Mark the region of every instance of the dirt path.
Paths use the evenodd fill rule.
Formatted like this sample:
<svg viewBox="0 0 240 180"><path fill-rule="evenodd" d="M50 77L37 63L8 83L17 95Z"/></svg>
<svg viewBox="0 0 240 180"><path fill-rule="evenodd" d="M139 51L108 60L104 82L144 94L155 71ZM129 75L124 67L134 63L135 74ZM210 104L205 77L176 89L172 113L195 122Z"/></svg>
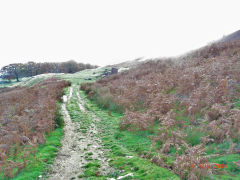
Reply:
<svg viewBox="0 0 240 180"><path fill-rule="evenodd" d="M86 132L85 138L81 139L82 143L89 145L90 144L92 145L88 146L86 151L85 154L89 153L93 153L92 159L98 159L100 162L100 168L99 170L101 175L105 175L112 171L113 169L109 166L108 161L110 160L105 157L104 156L104 151L106 151L103 147L101 140L97 137L97 135L99 132L99 131L96 126L96 121L99 121L99 119L95 114L91 112L86 110L84 106L84 102L80 96L78 92L77 91L78 102L79 108L83 110L83 112L87 112L90 116L91 114L92 121L87 133Z"/></svg>
<svg viewBox="0 0 240 180"><path fill-rule="evenodd" d="M101 167L100 165L99 173L103 175L107 174L111 169L108 164L108 159L104 157L104 149L102 145L101 140L96 136L99 132L94 122L99 120L93 113L86 111L84 106L84 102L77 91L78 104L79 108L79 113L84 112L91 113L92 120L90 125L85 134L78 130L80 127L80 122L72 122L72 121L66 108L66 102L70 100L72 96L73 92L73 88L71 86L69 96L64 96L63 99L64 102L62 106L62 111L64 115L65 124L64 131L64 136L62 140L62 146L54 163L53 162L52 168L49 174L49 179L54 180L60 180L74 179L74 178L78 179L78 175L83 173L84 169L82 167L89 162L84 158L90 154L93 160L99 160Z"/></svg>

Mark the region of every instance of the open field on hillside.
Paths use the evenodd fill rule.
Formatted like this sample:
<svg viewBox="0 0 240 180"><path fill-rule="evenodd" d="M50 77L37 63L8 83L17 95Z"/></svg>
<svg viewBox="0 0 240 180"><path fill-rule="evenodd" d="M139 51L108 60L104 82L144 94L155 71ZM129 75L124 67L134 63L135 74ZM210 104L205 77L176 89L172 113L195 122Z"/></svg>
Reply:
<svg viewBox="0 0 240 180"><path fill-rule="evenodd" d="M37 75L32 77L28 77L20 78L20 81L18 82L15 80L11 80L10 82L7 80L0 79L0 88L8 87L23 86L32 86L37 83L41 82L41 81L51 77L55 77L61 75L58 73L47 73L49 74L45 74Z"/></svg>

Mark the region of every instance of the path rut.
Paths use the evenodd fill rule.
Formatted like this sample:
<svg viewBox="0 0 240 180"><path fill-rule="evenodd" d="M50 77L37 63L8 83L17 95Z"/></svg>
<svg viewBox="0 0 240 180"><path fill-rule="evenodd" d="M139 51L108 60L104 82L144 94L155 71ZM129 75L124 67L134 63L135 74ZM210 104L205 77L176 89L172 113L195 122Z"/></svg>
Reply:
<svg viewBox="0 0 240 180"><path fill-rule="evenodd" d="M78 130L80 127L80 122L72 122L72 121L66 107L66 103L71 99L73 93L73 89L71 86L69 96L64 96L63 99L62 110L64 117L65 124L64 129L64 136L61 142L62 146L54 163L53 164L49 174L49 180L63 180L77 178L78 174L83 174L84 169L83 166L89 162L84 158L86 154L92 153L92 159L99 160L100 164L99 172L101 175L105 175L111 171L108 162L109 161L104 155L104 149L100 139L97 136L99 131L94 123L99 120L93 113L87 111L84 106L84 102L77 91L77 96L79 109L79 113L90 113L92 118L91 123L85 134Z"/></svg>

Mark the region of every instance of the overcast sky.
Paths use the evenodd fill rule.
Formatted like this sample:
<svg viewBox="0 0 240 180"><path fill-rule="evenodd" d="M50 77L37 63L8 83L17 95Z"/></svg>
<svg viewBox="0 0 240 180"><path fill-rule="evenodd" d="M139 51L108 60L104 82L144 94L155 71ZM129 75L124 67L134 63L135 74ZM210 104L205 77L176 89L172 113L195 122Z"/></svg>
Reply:
<svg viewBox="0 0 240 180"><path fill-rule="evenodd" d="M188 51L202 46L209 42L220 38L224 35L231 33L240 29L240 12L239 10L240 4L239 0L163 0L65 0L0 0L0 67L9 63L35 61L38 62L43 62L47 61L51 62L73 60L80 62L102 65L111 64L140 57L158 57L179 55Z"/></svg>

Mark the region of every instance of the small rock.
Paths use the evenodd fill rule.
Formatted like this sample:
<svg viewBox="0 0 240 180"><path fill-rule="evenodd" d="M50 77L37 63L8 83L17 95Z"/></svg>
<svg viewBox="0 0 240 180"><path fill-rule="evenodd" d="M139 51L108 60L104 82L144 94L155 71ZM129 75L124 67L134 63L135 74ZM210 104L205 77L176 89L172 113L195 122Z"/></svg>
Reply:
<svg viewBox="0 0 240 180"><path fill-rule="evenodd" d="M30 139L28 137L24 136L22 136L21 139L23 143L26 143L30 141Z"/></svg>
<svg viewBox="0 0 240 180"><path fill-rule="evenodd" d="M127 174L123 176L120 176L116 179L119 180L124 179L126 177L131 176L132 178L133 174L134 173L131 173Z"/></svg>
<svg viewBox="0 0 240 180"><path fill-rule="evenodd" d="M134 157L132 156L126 156L126 158L130 159Z"/></svg>

